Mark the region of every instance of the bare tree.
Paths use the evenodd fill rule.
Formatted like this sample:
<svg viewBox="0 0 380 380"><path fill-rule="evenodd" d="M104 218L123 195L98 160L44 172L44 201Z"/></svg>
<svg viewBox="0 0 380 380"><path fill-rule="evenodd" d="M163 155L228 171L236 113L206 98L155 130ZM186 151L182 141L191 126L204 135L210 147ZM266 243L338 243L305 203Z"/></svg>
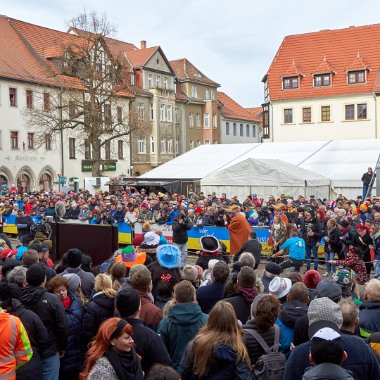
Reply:
<svg viewBox="0 0 380 380"><path fill-rule="evenodd" d="M52 87L51 92L47 93L46 87L35 96L39 99L39 106L26 109L24 114L28 126L34 130L36 145L40 146L50 139L65 132L68 136L76 138L78 148L84 152L86 162L92 164L92 176L100 176L105 164L116 163L111 158L113 140L122 140L129 142L128 136L132 133L137 136L147 136L151 130L151 125L147 118L139 113L133 102L133 87L130 83L129 69L112 45L114 41L109 37L115 33L115 29L107 20L105 16L100 17L95 13L80 15L69 22L70 33L57 42L57 46L52 48L52 62L56 68L55 72L56 86ZM105 151L105 159L101 154L103 147Z"/></svg>

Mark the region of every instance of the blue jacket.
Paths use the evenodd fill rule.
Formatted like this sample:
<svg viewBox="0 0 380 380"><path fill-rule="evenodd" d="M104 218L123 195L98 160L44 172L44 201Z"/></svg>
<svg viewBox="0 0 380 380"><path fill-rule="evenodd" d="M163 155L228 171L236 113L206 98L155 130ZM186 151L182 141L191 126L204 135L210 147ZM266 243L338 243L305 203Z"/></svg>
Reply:
<svg viewBox="0 0 380 380"><path fill-rule="evenodd" d="M305 246L305 240L298 237L294 237L286 240L282 246L281 245L281 250L289 249L289 257L296 260L304 260L305 258L305 251L306 253Z"/></svg>
<svg viewBox="0 0 380 380"><path fill-rule="evenodd" d="M225 284L224 284L214 282L210 284L199 288L196 293L198 303L204 313L208 314L214 305L220 300L224 299L224 294Z"/></svg>
<svg viewBox="0 0 380 380"><path fill-rule="evenodd" d="M203 379L212 380L225 380L229 379L250 380L252 379L250 371L246 363L242 359L237 357L236 351L224 344L218 344L215 348L211 360L211 364L206 376L200 377L194 374L193 367L194 363L192 358L186 358L186 354L190 349L191 343L190 343L182 360L179 370L182 380L199 380Z"/></svg>
<svg viewBox="0 0 380 380"><path fill-rule="evenodd" d="M172 367L177 370L180 364L181 359L187 345L195 336L199 330L208 320L208 316L202 312L199 305L195 303L177 303L170 310L168 316L161 321L158 327L158 334L160 334L169 353L172 359Z"/></svg>
<svg viewBox="0 0 380 380"><path fill-rule="evenodd" d="M348 357L346 361L342 363L342 367L352 372L353 376L355 380L372 379L380 379L380 366L377 358L375 354L369 346L364 340L356 336L343 334L342 336ZM283 380L301 380L306 368L310 367L309 357L310 349L309 341L296 347L292 352L287 362L286 368Z"/></svg>
<svg viewBox="0 0 380 380"><path fill-rule="evenodd" d="M376 332L380 332L380 301L374 301L372 302L368 301L360 305L359 320L359 327L370 333Z"/></svg>
<svg viewBox="0 0 380 380"><path fill-rule="evenodd" d="M69 308L65 310L68 329L67 344L65 355L61 361L61 370L64 372L70 372L82 369L84 358L84 351L85 353L83 342L83 326L84 310L80 301L75 296L73 293L69 292L68 294L71 300L71 304Z"/></svg>

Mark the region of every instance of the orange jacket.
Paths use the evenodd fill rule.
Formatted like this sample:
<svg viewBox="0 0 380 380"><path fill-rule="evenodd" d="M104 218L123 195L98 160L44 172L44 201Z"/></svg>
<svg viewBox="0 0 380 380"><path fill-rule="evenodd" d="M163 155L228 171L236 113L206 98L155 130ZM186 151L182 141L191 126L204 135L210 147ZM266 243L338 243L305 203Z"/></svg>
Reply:
<svg viewBox="0 0 380 380"><path fill-rule="evenodd" d="M11 315L5 312L0 307L0 379L12 380L16 379L16 368L28 362L32 357L32 350L29 339L24 327L19 318Z"/></svg>

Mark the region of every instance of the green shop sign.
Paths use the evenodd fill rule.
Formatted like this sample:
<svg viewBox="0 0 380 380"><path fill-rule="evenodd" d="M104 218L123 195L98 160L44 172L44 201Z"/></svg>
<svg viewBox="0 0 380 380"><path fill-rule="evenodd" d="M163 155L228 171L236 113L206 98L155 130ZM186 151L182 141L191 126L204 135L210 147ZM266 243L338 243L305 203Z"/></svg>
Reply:
<svg viewBox="0 0 380 380"><path fill-rule="evenodd" d="M106 171L116 171L116 163L112 163L108 164L102 164L100 165L104 168L101 170ZM82 163L82 172L91 172L93 167L93 164L91 163Z"/></svg>

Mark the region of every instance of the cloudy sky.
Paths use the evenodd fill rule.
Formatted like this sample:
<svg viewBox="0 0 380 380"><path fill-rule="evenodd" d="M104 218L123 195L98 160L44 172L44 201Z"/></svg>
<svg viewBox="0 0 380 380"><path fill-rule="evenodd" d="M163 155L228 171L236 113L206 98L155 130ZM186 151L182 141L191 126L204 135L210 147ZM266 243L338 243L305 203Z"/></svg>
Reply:
<svg viewBox="0 0 380 380"><path fill-rule="evenodd" d="M221 84L221 89L246 108L261 105L263 90L261 80L268 68L284 36L321 30L347 27L351 25L366 25L380 22L380 4L378 0L243 0L146 0L142 1L120 0L0 0L0 14L60 30L66 30L69 20L82 12L94 10L100 14L105 13L108 19L116 26L118 31L116 37L139 46L140 40L146 40L149 46L160 45L169 60L186 57L210 78Z"/></svg>

